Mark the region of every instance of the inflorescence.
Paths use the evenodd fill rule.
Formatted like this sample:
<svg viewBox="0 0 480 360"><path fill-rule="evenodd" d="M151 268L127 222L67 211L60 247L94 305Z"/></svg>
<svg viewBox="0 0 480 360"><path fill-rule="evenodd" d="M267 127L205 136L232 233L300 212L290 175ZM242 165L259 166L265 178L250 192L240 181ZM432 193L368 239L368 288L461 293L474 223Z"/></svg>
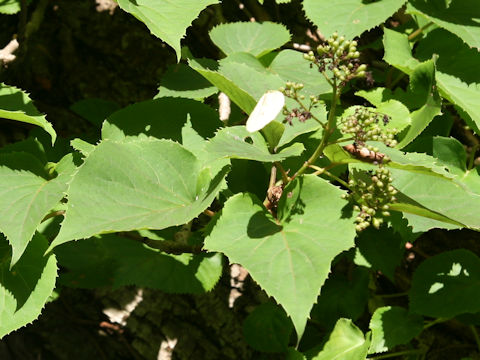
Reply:
<svg viewBox="0 0 480 360"><path fill-rule="evenodd" d="M293 125L292 119L297 118L300 122L304 122L309 119L313 117L311 111L318 103L320 101L318 97L310 94L308 106L303 103L305 99L304 95L300 94L300 92L304 87L304 85L300 83L286 82L286 86L280 89L280 90L285 96L294 100L299 104L300 108L295 108L291 110L287 109L288 108L284 106L283 113L285 116L283 123L288 123L289 125Z"/></svg>
<svg viewBox="0 0 480 360"><path fill-rule="evenodd" d="M389 208L389 204L394 203L396 199L395 195L399 192L391 185L392 181L390 171L382 166L379 166L373 173L369 171L369 177L364 179L356 178L351 179L348 184L353 193L343 195L343 198L354 201L359 205L354 205L354 210L359 212L355 220L356 224L356 229L359 233L371 225L378 229L384 221L384 217L390 216Z"/></svg>
<svg viewBox="0 0 480 360"><path fill-rule="evenodd" d="M368 82L374 82L370 73L366 71L367 65L359 63L360 54L357 48L357 41L346 40L343 36L339 36L335 32L331 38L327 39L325 45L319 45L316 50L317 55L312 51L304 55L305 59L312 62L312 64L317 66L320 72L324 73L327 69L331 71L335 79L338 79L340 87L344 87L346 83L355 78L366 78Z"/></svg>
<svg viewBox="0 0 480 360"><path fill-rule="evenodd" d="M393 147L398 143L394 138L398 131L395 129L391 129L384 127L389 123L390 119L389 116L372 111L368 108L364 107L356 107L354 114L353 114L343 119L338 128L345 134L352 134L355 145L365 146L365 141L379 141L384 143L388 146Z"/></svg>

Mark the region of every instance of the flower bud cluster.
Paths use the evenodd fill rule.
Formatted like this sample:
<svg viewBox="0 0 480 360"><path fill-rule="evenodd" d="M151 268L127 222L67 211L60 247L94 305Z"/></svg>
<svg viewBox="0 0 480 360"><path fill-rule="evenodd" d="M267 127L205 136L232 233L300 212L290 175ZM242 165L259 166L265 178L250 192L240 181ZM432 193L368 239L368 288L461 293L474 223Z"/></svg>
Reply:
<svg viewBox="0 0 480 360"><path fill-rule="evenodd" d="M280 91L287 97L294 99L301 107L290 110L286 107L283 108L283 114L285 117L283 123L288 123L293 126L292 118L298 118L300 122L304 122L312 117L311 109L317 105L320 101L318 97L313 95L309 95L309 106L304 105L302 101L305 100L305 96L298 93L303 89L304 85L300 83L291 82L287 82L285 87L280 88Z"/></svg>
<svg viewBox="0 0 480 360"><path fill-rule="evenodd" d="M390 171L382 166L379 166L371 176L365 180L359 179L350 179L349 185L353 192L342 197L355 201L360 205L354 205L354 210L359 212L355 220L357 233L362 231L371 225L378 229L384 221L384 217L390 216L389 208L389 204L394 203L396 199L395 195L399 192L391 185L392 181Z"/></svg>
<svg viewBox="0 0 480 360"><path fill-rule="evenodd" d="M312 51L304 55L304 58L309 61L318 66L320 72L324 72L327 68L333 72L334 77L340 81L340 85L343 86L349 81L354 78L368 77L369 73L366 72L367 66L359 62L360 54L357 48L357 42L355 41L346 40L343 36L339 36L335 33L328 39L324 45L319 45L316 50L317 55Z"/></svg>
<svg viewBox="0 0 480 360"><path fill-rule="evenodd" d="M380 125L381 122L385 126L391 119L386 115L377 113L365 107L356 107L354 114L342 119L341 123L339 126L340 131L345 134L352 134L354 142L358 145L363 146L366 141L380 141L391 147L395 146L397 142L394 138L398 131L395 128L393 129L386 128Z"/></svg>
<svg viewBox="0 0 480 360"><path fill-rule="evenodd" d="M300 83L290 82L292 81L287 81L285 85L285 87L280 88L279 91L283 93L286 97L293 98L293 99L300 98L303 100L306 96L302 95L297 94L304 88L304 84Z"/></svg>
<svg viewBox="0 0 480 360"><path fill-rule="evenodd" d="M307 120L311 118L312 116L311 112L295 108L290 111L285 108L284 107L283 112L285 116L283 123L288 123L289 125L293 125L293 121L292 120L297 117L299 121L303 123Z"/></svg>

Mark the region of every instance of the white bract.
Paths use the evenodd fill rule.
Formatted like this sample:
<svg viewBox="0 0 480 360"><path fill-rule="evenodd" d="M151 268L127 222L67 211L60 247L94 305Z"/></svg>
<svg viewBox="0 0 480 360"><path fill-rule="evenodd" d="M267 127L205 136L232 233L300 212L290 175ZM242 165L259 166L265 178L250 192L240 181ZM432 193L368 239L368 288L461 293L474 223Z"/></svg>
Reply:
<svg viewBox="0 0 480 360"><path fill-rule="evenodd" d="M265 127L269 123L275 119L282 109L285 103L285 99L283 94L279 91L274 90L270 90L265 93L260 99L252 112L249 117L246 123L246 127L247 131L252 133L261 129Z"/></svg>

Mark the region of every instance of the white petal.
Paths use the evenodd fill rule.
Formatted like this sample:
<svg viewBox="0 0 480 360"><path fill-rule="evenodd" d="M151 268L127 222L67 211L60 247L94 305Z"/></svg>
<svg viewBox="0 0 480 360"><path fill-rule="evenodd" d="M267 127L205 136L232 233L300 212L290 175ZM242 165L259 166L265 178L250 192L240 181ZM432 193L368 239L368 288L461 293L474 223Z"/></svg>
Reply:
<svg viewBox="0 0 480 360"><path fill-rule="evenodd" d="M249 117L246 123L246 127L248 132L254 132L259 130L265 127L269 123L275 119L282 109L285 103L284 95L279 91L273 90L271 91L267 91L260 99L252 112Z"/></svg>

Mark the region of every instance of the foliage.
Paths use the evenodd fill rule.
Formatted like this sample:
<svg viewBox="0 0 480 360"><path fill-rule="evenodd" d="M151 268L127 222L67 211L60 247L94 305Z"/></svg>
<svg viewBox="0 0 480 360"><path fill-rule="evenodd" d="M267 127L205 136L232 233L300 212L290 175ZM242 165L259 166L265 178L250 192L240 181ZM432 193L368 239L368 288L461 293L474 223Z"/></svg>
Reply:
<svg viewBox="0 0 480 360"><path fill-rule="evenodd" d="M257 351L281 353L288 359L374 359L377 353L424 356L429 349L418 345L431 324L480 312L477 300L479 257L465 248L441 252L414 266L405 258L405 246L432 228L480 230L480 170L475 165L480 132L480 69L478 7L471 1L383 0L379 1L351 0L342 2L303 0L304 15L319 29L304 54L291 49L292 30L279 22L235 22L217 25L206 35L217 48L218 59L195 58L193 49L181 49L179 42L199 13L218 1L118 0L119 6L145 24L151 32L174 49L179 63L171 65L161 80L157 97L119 109L117 104L97 99L84 99L71 108L101 130L96 136L71 139L69 152L60 150L53 127L35 107L29 95L15 87L0 83L0 118L39 126L51 136L51 143L36 135L0 148L0 228L1 234L0 337L35 320L57 285L88 288L133 285L155 288L170 293L200 293L211 290L222 275L223 262L240 263L270 299L256 308L244 322L246 341ZM476 143L472 146L451 136L443 120L453 117ZM382 293L377 278L385 279L404 296L408 292L410 303L389 301L396 295ZM220 122L217 110L217 93L225 93L230 101L231 118ZM401 264L414 270L411 286L399 283L395 275ZM0 12L15 12L16 1L0 3ZM296 6L279 0L277 6ZM57 260L62 269L57 282ZM435 318L425 326L424 317ZM317 35L326 39L316 44ZM41 222L50 222L49 231Z"/></svg>

